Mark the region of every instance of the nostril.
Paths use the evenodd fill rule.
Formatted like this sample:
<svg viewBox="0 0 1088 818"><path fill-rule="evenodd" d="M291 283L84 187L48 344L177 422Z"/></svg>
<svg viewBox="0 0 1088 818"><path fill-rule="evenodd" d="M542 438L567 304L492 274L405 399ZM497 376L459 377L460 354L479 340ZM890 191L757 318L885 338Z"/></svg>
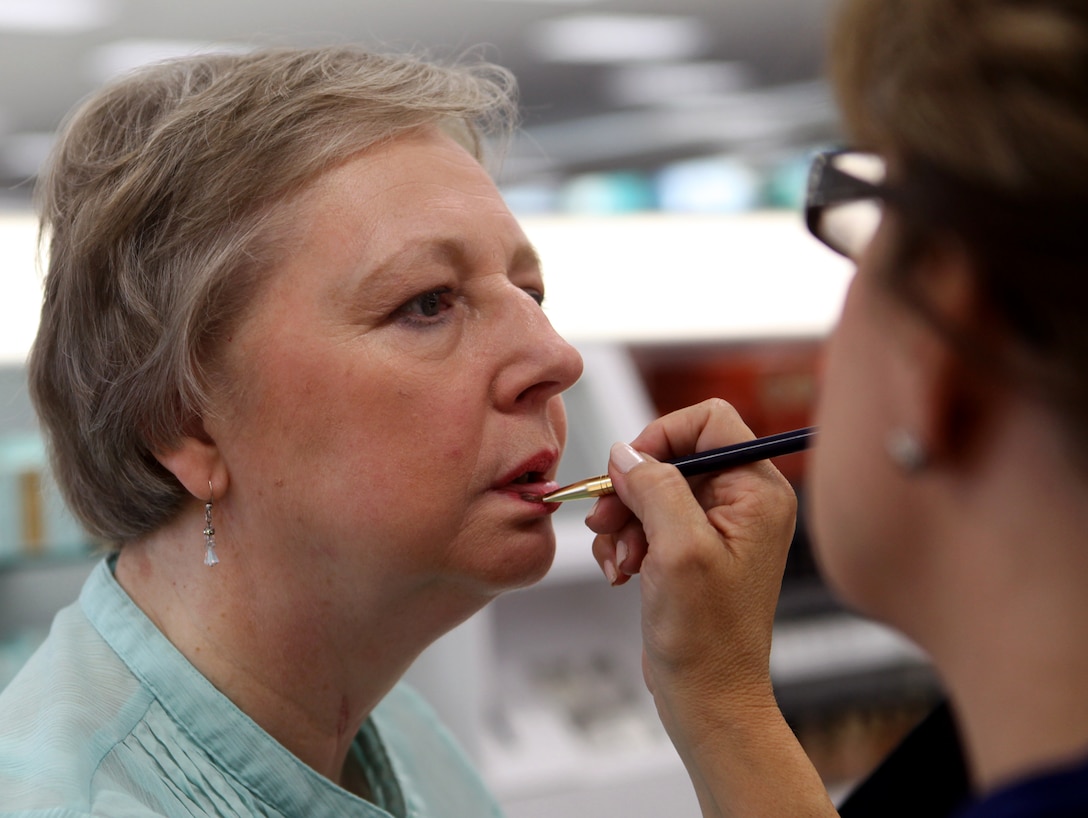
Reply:
<svg viewBox="0 0 1088 818"><path fill-rule="evenodd" d="M561 384L557 381L547 381L534 384L520 392L516 399L517 403L544 401L553 396L563 391L566 387Z"/></svg>

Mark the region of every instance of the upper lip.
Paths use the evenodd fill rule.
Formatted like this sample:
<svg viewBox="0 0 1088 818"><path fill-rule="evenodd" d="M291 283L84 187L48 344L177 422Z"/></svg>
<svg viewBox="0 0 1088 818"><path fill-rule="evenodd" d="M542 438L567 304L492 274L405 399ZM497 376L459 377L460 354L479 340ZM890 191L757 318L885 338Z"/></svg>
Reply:
<svg viewBox="0 0 1088 818"><path fill-rule="evenodd" d="M558 459L558 453L553 450L542 450L529 457L518 466L507 473L495 483L494 488L502 488L507 487L516 479L527 473L539 475L539 479L531 482L548 481L551 477L551 473Z"/></svg>

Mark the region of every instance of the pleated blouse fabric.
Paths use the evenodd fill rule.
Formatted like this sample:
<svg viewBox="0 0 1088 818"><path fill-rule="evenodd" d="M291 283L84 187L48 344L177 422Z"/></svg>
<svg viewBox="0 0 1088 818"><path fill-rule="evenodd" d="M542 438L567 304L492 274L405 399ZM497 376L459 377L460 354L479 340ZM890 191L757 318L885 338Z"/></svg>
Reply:
<svg viewBox="0 0 1088 818"><path fill-rule="evenodd" d="M109 558L96 565L77 600L58 614L44 643L0 696L0 815L41 818L179 816L278 816L390 818L480 818L501 813L467 758L420 697L401 684L380 703L357 736L353 750L367 771L376 803L367 802L342 789L297 759L209 683L141 612L114 579Z"/></svg>

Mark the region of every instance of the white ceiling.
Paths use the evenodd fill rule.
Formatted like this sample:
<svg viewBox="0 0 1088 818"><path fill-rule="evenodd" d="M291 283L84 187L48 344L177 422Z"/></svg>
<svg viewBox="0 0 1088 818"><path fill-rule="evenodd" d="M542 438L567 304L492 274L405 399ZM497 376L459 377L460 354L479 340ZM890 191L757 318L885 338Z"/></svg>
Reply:
<svg viewBox="0 0 1088 818"><path fill-rule="evenodd" d="M829 138L834 132L834 113L820 78L829 0L381 0L0 0L0 191L22 195L51 133L69 108L102 81L108 61L139 40L173 41L175 49L193 51L197 44L304 44L352 42L388 50L423 49L442 57L480 46L485 57L513 69L520 81L525 133L502 171L511 184L538 175L622 167L644 167L674 158L726 151L758 153ZM672 40L638 41L641 29L626 30L613 23L595 34L589 61L554 61L542 55L546 44L571 46L556 22L575 15L635 15L652 23L651 33L674 35ZM4 23L23 11L56 8L66 30L36 29L26 24L5 30ZM608 54L631 44L642 58L600 63ZM688 51L682 55L652 54L671 45ZM83 14L103 15L88 24Z"/></svg>

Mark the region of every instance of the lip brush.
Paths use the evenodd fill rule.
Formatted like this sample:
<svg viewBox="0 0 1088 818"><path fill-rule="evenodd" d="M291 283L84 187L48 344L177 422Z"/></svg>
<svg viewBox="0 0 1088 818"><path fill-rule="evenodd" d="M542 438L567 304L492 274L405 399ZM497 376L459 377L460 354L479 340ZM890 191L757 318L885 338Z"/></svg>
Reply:
<svg viewBox="0 0 1088 818"><path fill-rule="evenodd" d="M685 477L727 470L761 460L798 452L808 448L814 440L817 431L815 427L806 427L720 448L697 453L666 461L676 466ZM542 502L564 502L572 500L592 498L614 493L612 482L607 474L576 482L541 497Z"/></svg>

